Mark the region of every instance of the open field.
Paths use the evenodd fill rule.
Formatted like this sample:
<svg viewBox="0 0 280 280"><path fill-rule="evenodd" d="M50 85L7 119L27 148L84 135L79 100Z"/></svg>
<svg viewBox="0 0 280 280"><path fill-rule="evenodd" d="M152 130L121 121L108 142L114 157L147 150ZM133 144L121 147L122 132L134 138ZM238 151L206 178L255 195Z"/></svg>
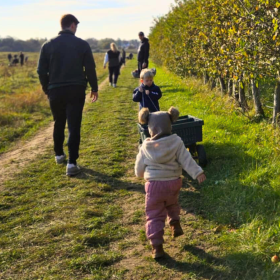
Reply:
<svg viewBox="0 0 280 280"><path fill-rule="evenodd" d="M20 65L11 67L8 66L7 53L0 53L0 153L4 151L16 140L24 136L27 137L43 125L49 123L51 114L46 95L42 92L37 73L36 70L39 53L27 53L29 58L27 64L22 67ZM98 80L103 80L108 71L103 69L103 62L104 54L94 54L97 67ZM17 53L12 53L13 55Z"/></svg>
<svg viewBox="0 0 280 280"><path fill-rule="evenodd" d="M279 131L273 129L265 119L258 123L241 115L230 100L211 91L194 79L182 80L164 69L158 67L155 81L163 90L163 97L160 101L161 109L166 110L172 105L177 106L183 114L190 114L204 119L204 143L208 155L209 163L205 170L208 180L201 186L185 177L180 196L182 223L186 235L171 241L170 230L166 229L165 240L166 258L157 262L150 257L150 247L144 235L144 202L143 181L135 179L133 170L138 138L136 125L137 105L131 101L131 92L138 83L129 73L135 68L135 61L130 61L121 74L118 89L106 87L101 91L99 101L95 104L87 104L83 120L81 149L79 162L84 172L75 178L65 178L65 166L56 166L53 159L52 147L48 146L46 153L31 164L23 168L21 173L5 183L5 187L0 196L0 279L10 280L17 279L33 280L38 279L148 279L174 279L178 280L195 279L253 280L276 279L280 278L280 266L270 262L271 256L279 252L280 243L279 210L280 201L279 182Z"/></svg>

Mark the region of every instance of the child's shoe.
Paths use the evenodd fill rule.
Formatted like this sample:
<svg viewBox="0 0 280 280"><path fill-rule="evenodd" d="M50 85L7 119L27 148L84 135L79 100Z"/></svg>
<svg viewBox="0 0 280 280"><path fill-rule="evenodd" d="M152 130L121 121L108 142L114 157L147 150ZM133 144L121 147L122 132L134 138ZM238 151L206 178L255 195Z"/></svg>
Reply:
<svg viewBox="0 0 280 280"><path fill-rule="evenodd" d="M175 238L184 234L184 233L181 227L180 222L181 221L172 221L174 222L170 222L171 231L173 239L174 238Z"/></svg>
<svg viewBox="0 0 280 280"><path fill-rule="evenodd" d="M162 244L160 245L152 245L153 249L152 252L152 256L154 259L158 259L163 257L165 254L164 249L163 251L163 246Z"/></svg>
<svg viewBox="0 0 280 280"><path fill-rule="evenodd" d="M118 86L115 84L113 84L113 87L116 88Z"/></svg>

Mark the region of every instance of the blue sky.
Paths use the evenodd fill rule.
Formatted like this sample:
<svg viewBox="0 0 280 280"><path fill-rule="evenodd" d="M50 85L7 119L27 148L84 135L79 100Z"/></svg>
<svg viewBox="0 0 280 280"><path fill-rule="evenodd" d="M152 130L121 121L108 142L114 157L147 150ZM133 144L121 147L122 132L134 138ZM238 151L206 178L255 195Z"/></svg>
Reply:
<svg viewBox="0 0 280 280"><path fill-rule="evenodd" d="M59 20L62 14L71 13L75 15L80 22L76 36L84 39L89 38L95 38L100 39L105 37L127 39L136 39L139 30L148 34L154 18L166 14L170 9L171 4L174 4L174 0L114 0L116 1L106 0L102 1L98 0L23 0L0 0L0 37L10 36L21 39L38 38L50 38L56 35L60 29Z"/></svg>

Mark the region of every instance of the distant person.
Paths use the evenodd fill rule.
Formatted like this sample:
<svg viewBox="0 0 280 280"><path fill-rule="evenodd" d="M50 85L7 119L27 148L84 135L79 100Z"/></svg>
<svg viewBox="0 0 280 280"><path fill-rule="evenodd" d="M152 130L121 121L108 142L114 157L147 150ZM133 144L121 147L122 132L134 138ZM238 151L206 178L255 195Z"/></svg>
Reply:
<svg viewBox="0 0 280 280"><path fill-rule="evenodd" d="M124 48L122 48L121 57L120 65L119 70L119 75L121 75L121 71L120 71L123 64L125 67L126 59L126 53Z"/></svg>
<svg viewBox="0 0 280 280"><path fill-rule="evenodd" d="M11 65L15 66L19 63L19 59L18 59L17 55L14 55L14 57L12 61Z"/></svg>
<svg viewBox="0 0 280 280"><path fill-rule="evenodd" d="M104 69L106 69L106 65L108 62L109 66L108 65L109 72L109 82L111 86L116 87L120 69L121 54L120 51L119 52L115 43L111 43L110 46L110 50L105 54L104 63Z"/></svg>
<svg viewBox="0 0 280 280"><path fill-rule="evenodd" d="M127 59L131 60L133 58L133 54L131 52L127 58Z"/></svg>
<svg viewBox="0 0 280 280"><path fill-rule="evenodd" d="M21 52L19 56L20 58L20 63L22 67L24 64L24 54Z"/></svg>
<svg viewBox="0 0 280 280"><path fill-rule="evenodd" d="M28 60L29 57L27 56L25 56L25 64L27 64Z"/></svg>
<svg viewBox="0 0 280 280"><path fill-rule="evenodd" d="M141 85L134 90L133 95L133 101L135 102L139 102L139 111L143 108L148 108L150 112L156 112L160 110L159 104L158 100L162 97L162 93L159 87L155 85L153 81L154 75L152 71L148 69L145 69L141 71L140 77L140 81Z"/></svg>
<svg viewBox="0 0 280 280"><path fill-rule="evenodd" d="M126 63L126 52L124 48L122 48L122 60L121 62L124 66Z"/></svg>
<svg viewBox="0 0 280 280"><path fill-rule="evenodd" d="M149 40L145 37L143 32L139 32L139 38L141 42L140 43L138 50L138 73L141 73L141 70L147 68L148 68L149 60L148 62L149 56L149 48L150 50Z"/></svg>
<svg viewBox="0 0 280 280"><path fill-rule="evenodd" d="M53 135L54 143L55 159L57 164L61 164L65 161L66 157L63 149L65 125L67 120L69 133L68 143L69 157L66 169L66 175L71 176L78 174L81 170L76 161L79 156L80 134L83 107L85 102L85 93L88 79L91 89L91 93L92 103L98 99L98 89L95 63L90 46L87 42L75 36L79 22L76 17L70 14L65 14L60 20L62 31L59 32L58 36L46 42L42 46L37 70L42 87L44 91L48 96L53 117L55 122Z"/></svg>
<svg viewBox="0 0 280 280"><path fill-rule="evenodd" d="M10 52L8 55L9 64L10 62L11 64L12 58L12 56Z"/></svg>
<svg viewBox="0 0 280 280"><path fill-rule="evenodd" d="M146 223L146 235L152 246L152 257L157 259L165 256L163 247L164 239L163 239L165 223L166 218L168 217L168 222L170 226L172 239L178 237L184 234L180 223L180 207L178 199L179 193L182 186L182 168L194 179L200 184L206 180L205 172L197 164L186 148L181 138L175 134L172 134L172 123L176 122L179 116L179 112L176 108L172 107L167 112L163 111L152 113L151 114L147 108L143 108L139 113L138 118L140 123L148 125L150 138L145 139L138 153L135 164L135 174L137 177L144 178L146 182L145 187L146 196L145 201Z"/></svg>

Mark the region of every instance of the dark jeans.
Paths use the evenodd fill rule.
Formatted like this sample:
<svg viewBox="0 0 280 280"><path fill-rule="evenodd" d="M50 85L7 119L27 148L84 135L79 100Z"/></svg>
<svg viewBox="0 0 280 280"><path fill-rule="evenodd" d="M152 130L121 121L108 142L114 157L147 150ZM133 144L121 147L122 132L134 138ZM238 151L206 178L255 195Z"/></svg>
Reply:
<svg viewBox="0 0 280 280"><path fill-rule="evenodd" d="M144 62L142 62L138 61L138 71L140 76L141 70L146 69L142 67L142 66ZM148 61L147 64L146 68L148 68L148 63L149 65Z"/></svg>
<svg viewBox="0 0 280 280"><path fill-rule="evenodd" d="M76 164L76 160L77 160L79 156L80 134L81 125L82 117L82 113L85 101L85 86L73 85L71 86L60 87L49 90L48 95L51 109L53 116L54 122L53 140L54 138L54 149L56 156L63 155L64 153L63 149L63 145L65 137L64 131L65 131L66 120L67 120L69 135L68 142L69 158L68 163Z"/></svg>
<svg viewBox="0 0 280 280"><path fill-rule="evenodd" d="M112 66L114 67L109 67L109 82L112 83L117 84L118 76L119 76L120 68L119 66ZM114 74L114 78L113 80L113 76Z"/></svg>

